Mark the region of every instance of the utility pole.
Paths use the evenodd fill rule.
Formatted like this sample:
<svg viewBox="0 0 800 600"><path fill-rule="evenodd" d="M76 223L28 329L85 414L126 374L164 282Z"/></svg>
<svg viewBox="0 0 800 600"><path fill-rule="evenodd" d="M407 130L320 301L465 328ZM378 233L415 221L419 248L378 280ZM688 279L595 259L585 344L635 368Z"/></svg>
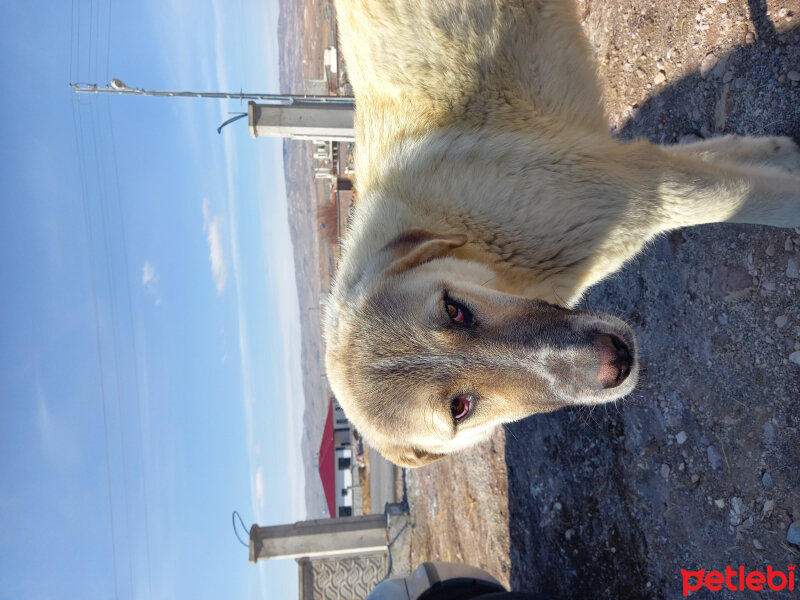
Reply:
<svg viewBox="0 0 800 600"><path fill-rule="evenodd" d="M301 98L291 104L263 104L252 101L248 102L248 122L251 137L286 137L299 140L354 142L354 105L309 103Z"/></svg>
<svg viewBox="0 0 800 600"><path fill-rule="evenodd" d="M355 102L353 97L295 95L234 92L205 92L133 89L116 77L105 88L94 84L70 84L76 93L130 95L143 96L248 100L248 118L250 134L253 138L266 136L313 140L354 141L353 124Z"/></svg>
<svg viewBox="0 0 800 600"><path fill-rule="evenodd" d="M290 95L237 92L208 92L149 90L128 87L122 80L114 78L106 87L101 87L96 84L81 84L73 83L69 84L76 93L109 94L166 97L173 97L253 100L263 101L267 103L289 105L299 102L318 105L335 105L354 106L354 97L326 96Z"/></svg>
<svg viewBox="0 0 800 600"><path fill-rule="evenodd" d="M289 525L262 527L254 524L250 530L249 560L253 563L263 559L329 556L387 551L389 527L385 513L359 516L324 519L299 522Z"/></svg>

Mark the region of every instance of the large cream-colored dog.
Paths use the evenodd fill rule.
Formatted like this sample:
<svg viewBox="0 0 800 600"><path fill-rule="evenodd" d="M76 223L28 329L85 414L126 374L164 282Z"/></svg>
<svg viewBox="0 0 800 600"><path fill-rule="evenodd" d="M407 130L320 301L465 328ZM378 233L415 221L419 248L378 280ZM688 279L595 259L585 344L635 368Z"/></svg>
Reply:
<svg viewBox="0 0 800 600"><path fill-rule="evenodd" d="M572 404L595 404L621 398L635 387L638 367L635 335L623 321L606 315L570 310L585 289L618 269L656 235L678 227L721 221L800 226L800 152L788 138L727 137L679 147L658 147L646 142L624 144L611 138L588 46L569 0L340 0L337 5L344 56L356 98L356 173L360 200L345 238L341 260L325 318L328 381L349 418L372 446L399 465L418 466L486 438L496 425Z"/></svg>

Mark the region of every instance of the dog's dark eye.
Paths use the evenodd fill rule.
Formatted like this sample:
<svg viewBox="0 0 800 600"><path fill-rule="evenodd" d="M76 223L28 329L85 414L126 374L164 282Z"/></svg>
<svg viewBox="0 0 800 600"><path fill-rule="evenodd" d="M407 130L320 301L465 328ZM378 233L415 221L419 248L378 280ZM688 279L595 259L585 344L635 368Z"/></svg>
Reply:
<svg viewBox="0 0 800 600"><path fill-rule="evenodd" d="M470 414L472 403L471 397L465 396L457 396L451 400L451 413L453 417L457 422L462 420Z"/></svg>
<svg viewBox="0 0 800 600"><path fill-rule="evenodd" d="M453 323L464 324L471 324L473 321L473 316L470 310L461 304L446 297L445 302L445 308L450 319Z"/></svg>

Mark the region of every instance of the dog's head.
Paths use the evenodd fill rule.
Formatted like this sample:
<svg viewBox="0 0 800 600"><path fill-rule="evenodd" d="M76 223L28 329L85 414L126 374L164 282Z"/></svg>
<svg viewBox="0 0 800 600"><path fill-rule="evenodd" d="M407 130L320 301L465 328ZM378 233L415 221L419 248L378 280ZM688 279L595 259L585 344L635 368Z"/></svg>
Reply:
<svg viewBox="0 0 800 600"><path fill-rule="evenodd" d="M345 293L338 289L327 307L325 322L327 372L331 387L350 420L370 444L390 460L402 466L418 467L487 438L497 425L572 404L596 404L622 398L634 388L638 371L634 333L625 322L607 315L570 310L544 302L501 293L484 285L495 273L483 264L445 256L449 251L466 243L465 235L437 236L417 229L394 240L374 257L364 276Z"/></svg>

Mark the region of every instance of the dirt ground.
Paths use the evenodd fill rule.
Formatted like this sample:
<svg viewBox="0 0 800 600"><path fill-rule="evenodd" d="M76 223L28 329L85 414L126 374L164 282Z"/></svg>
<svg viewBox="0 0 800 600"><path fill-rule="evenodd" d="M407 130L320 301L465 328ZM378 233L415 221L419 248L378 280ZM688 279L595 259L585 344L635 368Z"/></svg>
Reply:
<svg viewBox="0 0 800 600"><path fill-rule="evenodd" d="M684 230L658 240L638 261L588 294L583 307L616 314L632 324L640 336L644 374L635 395L615 405L535 416L510 426L481 447L404 474L412 518L412 564L427 560L455 560L483 566L515 589L549 593L555 598L682 598L680 570L744 565L748 569L785 568L800 561L800 548L786 541L790 523L800 521L800 295L800 230L744 226L710 226ZM624 139L644 137L659 143L673 143L727 133L800 136L800 0L701 0L666 3L647 0L582 0L577 7L600 64L612 132ZM746 597L722 591L713 597Z"/></svg>
<svg viewBox="0 0 800 600"><path fill-rule="evenodd" d="M509 556L509 541L508 482L506 476L504 437L500 431L489 441L468 452L445 458L427 467L405 472L412 527L411 564L415 565L428 560L466 563L485 568L507 586L511 572Z"/></svg>

